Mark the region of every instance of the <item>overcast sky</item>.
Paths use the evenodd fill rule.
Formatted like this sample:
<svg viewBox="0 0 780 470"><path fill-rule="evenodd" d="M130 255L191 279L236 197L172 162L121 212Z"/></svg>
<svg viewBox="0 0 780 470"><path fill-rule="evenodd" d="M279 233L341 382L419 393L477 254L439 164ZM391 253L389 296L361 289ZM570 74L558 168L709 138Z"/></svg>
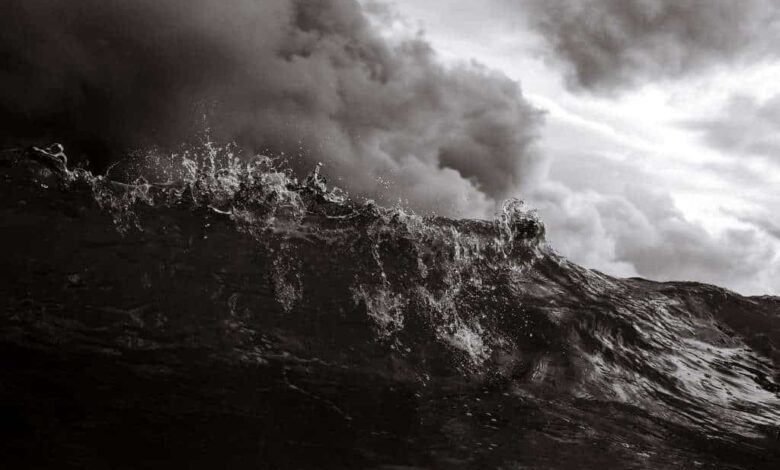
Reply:
<svg viewBox="0 0 780 470"><path fill-rule="evenodd" d="M388 31L420 31L446 61L474 60L500 71L520 83L526 99L546 113L539 146L546 170L518 195L537 207L548 227L548 237L556 250L587 266L625 277L637 275L662 280L694 280L722 285L749 294L780 293L780 80L778 3L770 0L491 0L476 2L465 0L393 0L395 16Z"/></svg>
<svg viewBox="0 0 780 470"><path fill-rule="evenodd" d="M284 156L300 176L322 160L328 179L351 192L389 204L400 202L422 214L490 218L507 198L520 197L539 209L553 247L578 263L616 275L714 283L750 294L780 293L780 154L780 33L780 2L771 0L122 0L3 0L0 11L0 145L13 147L57 140L65 143L72 161L84 158L98 174L136 149L172 149L198 135L205 115L214 140L235 142L249 151Z"/></svg>

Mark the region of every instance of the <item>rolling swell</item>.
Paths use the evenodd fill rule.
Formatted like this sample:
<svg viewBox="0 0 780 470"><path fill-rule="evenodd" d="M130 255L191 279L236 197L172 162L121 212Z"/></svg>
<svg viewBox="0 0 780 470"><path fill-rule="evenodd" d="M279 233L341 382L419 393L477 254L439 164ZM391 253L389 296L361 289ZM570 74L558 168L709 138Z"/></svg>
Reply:
<svg viewBox="0 0 780 470"><path fill-rule="evenodd" d="M543 224L518 201L509 201L492 222L421 217L398 208L383 208L327 188L317 173L300 182L262 157L247 163L209 145L180 156L178 164L166 168L167 183L117 182L49 160L45 153L10 153L3 156L2 228L4 269L2 292L3 408L9 415L7 455L42 465L135 467L175 462L203 468L228 460L233 467L380 468L584 468L607 465L613 468L772 468L777 464L780 427L780 304L776 298L745 298L713 286L613 278L572 264L545 245ZM53 448L48 455L34 452L44 444Z"/></svg>

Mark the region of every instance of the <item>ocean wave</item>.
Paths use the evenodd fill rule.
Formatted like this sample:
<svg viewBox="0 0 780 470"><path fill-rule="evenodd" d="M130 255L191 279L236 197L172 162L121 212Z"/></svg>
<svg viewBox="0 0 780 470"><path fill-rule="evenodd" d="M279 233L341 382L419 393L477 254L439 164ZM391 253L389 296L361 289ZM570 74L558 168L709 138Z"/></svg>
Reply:
<svg viewBox="0 0 780 470"><path fill-rule="evenodd" d="M304 364L307 371L353 370L418 391L457 388L463 393L483 386L500 390L505 399L546 404L561 414L576 403L608 403L728 445L751 446L768 459L780 433L780 317L776 298L745 298L718 288L690 283L659 283L638 279L617 279L572 264L546 244L544 223L519 200L508 201L493 220L457 220L416 214L401 207L382 207L327 186L319 166L304 180L299 180L268 157L244 158L230 148L209 143L172 156L152 158L157 169L124 183L69 167L54 148L4 154L2 170L6 181L3 199L5 273L17 279L4 286L6 341L24 343L30 337L101 355L157 354L162 364L181 362L185 350L204 349L224 362L270 367L274 364ZM338 403L317 393L328 407L348 416L351 402ZM451 434L459 429L451 420L441 425Z"/></svg>

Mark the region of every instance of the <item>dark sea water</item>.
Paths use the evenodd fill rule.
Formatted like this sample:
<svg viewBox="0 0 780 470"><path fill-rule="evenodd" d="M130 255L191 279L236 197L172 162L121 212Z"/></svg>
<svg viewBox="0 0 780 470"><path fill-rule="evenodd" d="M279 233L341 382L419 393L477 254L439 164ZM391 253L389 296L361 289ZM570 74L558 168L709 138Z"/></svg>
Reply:
<svg viewBox="0 0 780 470"><path fill-rule="evenodd" d="M780 298L746 297L709 285L615 278L571 264L544 243L544 225L518 201L510 201L494 221L475 221L425 217L356 200L326 188L318 177L299 183L263 158L244 164L209 149L182 156L163 185L140 180L125 184L64 167L33 153L5 152L0 165L0 468L191 469L344 469L778 469L780 458Z"/></svg>

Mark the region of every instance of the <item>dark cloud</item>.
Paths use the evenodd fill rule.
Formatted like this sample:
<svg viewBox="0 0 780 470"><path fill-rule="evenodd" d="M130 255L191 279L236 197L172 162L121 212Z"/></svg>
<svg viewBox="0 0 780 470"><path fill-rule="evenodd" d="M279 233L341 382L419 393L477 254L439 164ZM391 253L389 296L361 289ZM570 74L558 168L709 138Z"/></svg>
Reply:
<svg viewBox="0 0 780 470"><path fill-rule="evenodd" d="M302 157L292 162L303 172L316 160L326 161L326 173L341 177L348 189L389 201L404 198L415 208L464 215L486 215L498 200L510 195L532 175L538 158L533 147L541 115L522 98L518 83L472 63L446 67L438 63L429 45L419 38L393 42L382 38L372 27L360 5L355 0L122 0L5 0L0 7L0 118L5 123L0 138L6 145L44 137L61 139L91 154L92 159L104 164L126 149L150 144L171 145L185 140L205 112L214 135L256 150ZM387 191L375 181L380 177L391 182Z"/></svg>
<svg viewBox="0 0 780 470"><path fill-rule="evenodd" d="M760 229L728 230L717 236L711 234L700 225L685 218L668 195L637 185L620 193L601 194L590 191L574 191L557 183L547 183L536 189L531 196L532 203L538 208L548 228L548 237L555 248L575 261L606 272L623 276L638 276L658 280L684 280L706 282L731 288L747 294L763 294L780 290L780 254L777 249L777 241L762 235L773 226L763 224Z"/></svg>
<svg viewBox="0 0 780 470"><path fill-rule="evenodd" d="M689 128L701 132L705 140L710 146L729 153L733 153L768 157L780 163L780 95L762 102L748 96L740 95L732 97L724 109L714 117L701 119L693 122L685 123Z"/></svg>
<svg viewBox="0 0 780 470"><path fill-rule="evenodd" d="M645 80L680 76L717 64L769 53L776 54L777 22L780 17L780 4L773 0L498 0L515 4L528 19L531 26L540 32L556 59L565 63L570 69L570 81L573 85L597 91L608 91L641 83Z"/></svg>

